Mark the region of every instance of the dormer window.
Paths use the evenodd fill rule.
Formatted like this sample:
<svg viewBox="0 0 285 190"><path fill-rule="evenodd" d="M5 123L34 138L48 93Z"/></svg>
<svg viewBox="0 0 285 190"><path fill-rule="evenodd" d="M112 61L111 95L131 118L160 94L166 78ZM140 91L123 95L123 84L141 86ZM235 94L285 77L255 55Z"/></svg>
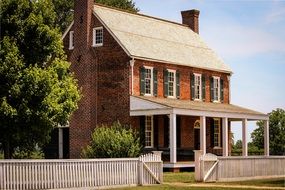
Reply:
<svg viewBox="0 0 285 190"><path fill-rule="evenodd" d="M69 34L69 50L75 49L74 48L74 31L70 31Z"/></svg>
<svg viewBox="0 0 285 190"><path fill-rule="evenodd" d="M103 27L95 27L97 28L93 28L93 46L95 47L104 45L103 44Z"/></svg>

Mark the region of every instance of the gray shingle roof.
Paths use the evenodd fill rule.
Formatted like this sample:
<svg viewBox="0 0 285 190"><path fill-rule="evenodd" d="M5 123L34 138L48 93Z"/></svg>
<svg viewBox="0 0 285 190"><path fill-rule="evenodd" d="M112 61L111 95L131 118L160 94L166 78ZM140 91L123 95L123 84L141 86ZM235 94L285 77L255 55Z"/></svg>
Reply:
<svg viewBox="0 0 285 190"><path fill-rule="evenodd" d="M130 13L102 6L96 4L94 7L94 13L105 25L129 54L133 57L158 61L174 64L194 67L231 73L231 69L216 55L214 51L207 46L203 41L198 34L194 33L188 26L143 15Z"/></svg>

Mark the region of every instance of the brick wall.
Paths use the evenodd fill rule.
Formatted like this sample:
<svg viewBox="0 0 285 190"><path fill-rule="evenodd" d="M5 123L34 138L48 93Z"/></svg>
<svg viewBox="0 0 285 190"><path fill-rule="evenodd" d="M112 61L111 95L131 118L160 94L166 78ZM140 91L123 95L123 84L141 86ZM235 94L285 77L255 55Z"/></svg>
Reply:
<svg viewBox="0 0 285 190"><path fill-rule="evenodd" d="M83 147L87 145L90 140L91 134L96 125L105 124L110 124L117 120L124 124L130 122L129 109L129 72L130 68L129 63L129 58L122 49L105 28L103 29L104 37L103 47L92 47L92 31L94 27L102 26L99 20L93 15L86 19L91 19L90 24L88 28L88 32L81 31L85 28L77 27L75 23L71 30L74 31L74 49L69 51L69 32L63 40L65 49L68 56L68 60L72 63L71 68L77 78L80 89L81 88L83 96L79 104L79 108L72 116L70 124L70 158L79 158ZM89 41L85 39L87 37L87 33L91 36Z"/></svg>
<svg viewBox="0 0 285 190"><path fill-rule="evenodd" d="M158 97L164 97L163 88L163 70L165 69L169 69L178 70L180 73L180 99L191 99L190 78L190 73L197 73L204 74L205 76L206 81L205 85L206 91L205 101L210 103L210 77L213 76L217 76L223 79L224 81L224 103L229 103L229 83L227 78L228 74L224 73L206 70L201 69L197 68L168 64L148 61L136 60L134 66L134 80L133 78L134 84L134 95L140 96L140 67L144 66L148 66L156 68L158 71L157 77L158 81Z"/></svg>

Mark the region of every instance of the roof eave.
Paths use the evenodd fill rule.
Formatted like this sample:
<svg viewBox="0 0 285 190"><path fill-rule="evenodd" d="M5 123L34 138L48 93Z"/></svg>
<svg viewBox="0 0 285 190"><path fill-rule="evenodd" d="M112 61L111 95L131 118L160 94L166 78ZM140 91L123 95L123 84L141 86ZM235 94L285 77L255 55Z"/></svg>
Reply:
<svg viewBox="0 0 285 190"><path fill-rule="evenodd" d="M129 55L133 58L138 60L151 61L155 62L164 63L170 64L179 65L187 67L191 67L203 69L213 71L225 73L232 75L234 73L230 70L215 69L206 67L201 67L193 65L186 65L174 62L162 60L160 60L149 58L139 56L131 55Z"/></svg>

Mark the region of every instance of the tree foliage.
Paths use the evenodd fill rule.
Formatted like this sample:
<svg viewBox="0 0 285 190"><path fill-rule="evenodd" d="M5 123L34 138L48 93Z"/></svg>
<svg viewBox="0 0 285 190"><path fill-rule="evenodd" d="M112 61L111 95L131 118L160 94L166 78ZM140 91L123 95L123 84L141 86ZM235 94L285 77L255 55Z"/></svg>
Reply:
<svg viewBox="0 0 285 190"><path fill-rule="evenodd" d="M272 111L269 115L269 144L270 154L275 155L285 155L285 111L282 109L277 108L277 109ZM264 121L258 121L257 124L258 128L253 131L251 135L254 145L258 147L259 148L263 148L264 144Z"/></svg>
<svg viewBox="0 0 285 190"><path fill-rule="evenodd" d="M139 138L137 133L130 128L122 125L120 123L116 122L110 127L104 125L96 127L93 132L91 137L92 139L90 143L86 148L84 148L82 153L83 157L92 158L110 158L133 157L138 157L142 149Z"/></svg>
<svg viewBox="0 0 285 190"><path fill-rule="evenodd" d="M54 25L56 17L53 4L50 0L39 0L35 1L29 0L1 0L1 34L0 43L1 45L0 54L0 141L2 144L6 158L10 157L16 148L20 151L23 150L32 150L37 146L41 146L49 140L49 134L54 127L66 124L71 114L77 107L77 103L80 97L76 81L69 69L70 65L66 60L59 30Z"/></svg>
<svg viewBox="0 0 285 190"><path fill-rule="evenodd" d="M60 28L62 33L65 31L72 21L74 12L72 11L74 8L74 0L52 0L54 6L56 11L56 19L54 24ZM132 12L138 12L139 10L136 6L133 0L95 0L96 3L98 3L109 6L126 10Z"/></svg>

